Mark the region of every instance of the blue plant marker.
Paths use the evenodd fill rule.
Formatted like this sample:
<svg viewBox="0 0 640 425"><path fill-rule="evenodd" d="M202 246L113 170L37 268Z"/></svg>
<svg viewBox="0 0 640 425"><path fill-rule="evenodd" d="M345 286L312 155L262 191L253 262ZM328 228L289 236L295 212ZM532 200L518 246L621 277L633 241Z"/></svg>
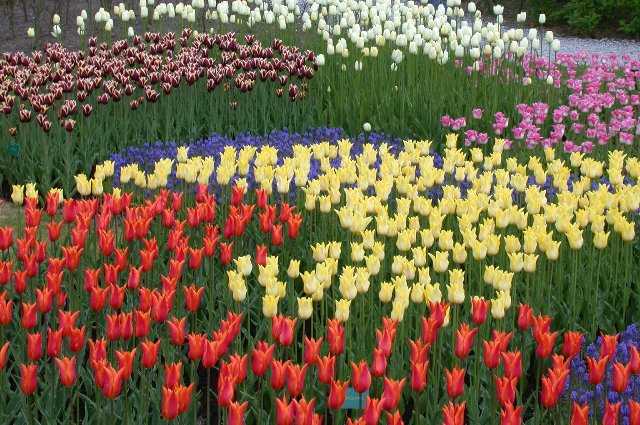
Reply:
<svg viewBox="0 0 640 425"><path fill-rule="evenodd" d="M342 410L360 410L364 409L366 400L369 393L368 391L361 393L357 393L352 387L348 387L346 394L345 401L342 407Z"/></svg>
<svg viewBox="0 0 640 425"><path fill-rule="evenodd" d="M20 150L20 145L14 142L11 142L8 147L8 153L13 157L18 157Z"/></svg>

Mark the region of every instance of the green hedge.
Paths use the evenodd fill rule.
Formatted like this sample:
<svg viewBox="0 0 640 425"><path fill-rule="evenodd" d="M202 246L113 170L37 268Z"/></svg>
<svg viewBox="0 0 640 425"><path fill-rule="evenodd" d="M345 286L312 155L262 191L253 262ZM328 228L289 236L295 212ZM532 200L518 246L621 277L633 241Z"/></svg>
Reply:
<svg viewBox="0 0 640 425"><path fill-rule="evenodd" d="M567 25L575 32L582 35L594 35L609 32L615 32L629 36L640 36L640 0L531 0L532 12L546 12L549 23Z"/></svg>

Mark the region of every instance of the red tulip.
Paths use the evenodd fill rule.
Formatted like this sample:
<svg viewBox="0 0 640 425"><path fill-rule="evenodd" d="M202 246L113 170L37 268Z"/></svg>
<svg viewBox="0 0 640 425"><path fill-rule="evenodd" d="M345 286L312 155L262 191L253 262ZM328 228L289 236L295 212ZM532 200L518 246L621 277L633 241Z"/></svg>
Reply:
<svg viewBox="0 0 640 425"><path fill-rule="evenodd" d="M107 343L106 339L102 339L98 340L89 340L89 363L93 369L101 361L105 360L107 356Z"/></svg>
<svg viewBox="0 0 640 425"><path fill-rule="evenodd" d="M92 288L99 286L100 275L103 269L99 268L85 268L83 273L84 277L83 288L88 292Z"/></svg>
<svg viewBox="0 0 640 425"><path fill-rule="evenodd" d="M328 384L334 379L335 373L335 364L336 358L330 354L326 356L319 356L317 359L318 375L318 379L321 383Z"/></svg>
<svg viewBox="0 0 640 425"><path fill-rule="evenodd" d="M189 268L192 270L197 270L201 267L202 263L203 253L204 253L203 248L193 249L195 248L188 248L189 254Z"/></svg>
<svg viewBox="0 0 640 425"><path fill-rule="evenodd" d="M640 349L637 347L632 346L631 348L630 346L630 358L629 362L632 374L636 375L640 374ZM0 325L2 322L0 318L0 320ZM1 312L0 315L1 317Z"/></svg>
<svg viewBox="0 0 640 425"><path fill-rule="evenodd" d="M167 328L170 341L173 345L183 345L186 338L186 329L187 317L181 318L183 319L173 318L167 322Z"/></svg>
<svg viewBox="0 0 640 425"><path fill-rule="evenodd" d="M536 338L536 334L546 332L550 332L551 322L552 324L552 319L550 316L542 315L535 316L535 314L532 318L532 333L535 339Z"/></svg>
<svg viewBox="0 0 640 425"><path fill-rule="evenodd" d="M494 329L492 332L492 340L498 342L501 351L507 351L510 342L513 336L513 332L502 332Z"/></svg>
<svg viewBox="0 0 640 425"><path fill-rule="evenodd" d="M273 359L271 366L271 376L270 383L273 390L279 390L283 388L285 384L287 376L287 366L288 362L284 362L279 360Z"/></svg>
<svg viewBox="0 0 640 425"><path fill-rule="evenodd" d="M291 345L293 341L296 319L278 315L272 318L272 336L274 340L283 346L287 346Z"/></svg>
<svg viewBox="0 0 640 425"><path fill-rule="evenodd" d="M13 266L13 262L11 261L0 261L0 285L6 285L9 281L11 279Z"/></svg>
<svg viewBox="0 0 640 425"><path fill-rule="evenodd" d="M371 365L371 372L372 376L376 377L380 377L384 375L386 371L387 365L387 358L384 353L380 348L374 348L372 360Z"/></svg>
<svg viewBox="0 0 640 425"><path fill-rule="evenodd" d="M65 266L68 270L73 272L78 268L83 249L76 246L70 246L66 247L61 247L65 261Z"/></svg>
<svg viewBox="0 0 640 425"><path fill-rule="evenodd" d="M501 358L501 353L499 341L492 340L488 341L483 341L483 361L486 367L490 369L494 369L499 365Z"/></svg>
<svg viewBox="0 0 640 425"><path fill-rule="evenodd" d="M522 359L520 350L513 352L505 352L501 353L502 360L504 365L504 375L507 377L512 378L514 377L519 379L522 374Z"/></svg>
<svg viewBox="0 0 640 425"><path fill-rule="evenodd" d="M228 407L228 416L227 425L244 425L245 423L244 417L247 409L248 409L249 403L246 401L241 404L232 401Z"/></svg>
<svg viewBox="0 0 640 425"><path fill-rule="evenodd" d="M244 196L245 192L245 188L240 186L234 185L233 187L232 185L231 198L231 205L238 207L243 201Z"/></svg>
<svg viewBox="0 0 640 425"><path fill-rule="evenodd" d="M16 294L20 294L24 293L27 287L28 279L27 271L23 270L19 271L14 271L14 287Z"/></svg>
<svg viewBox="0 0 640 425"><path fill-rule="evenodd" d="M4 370L8 361L8 352L10 345L10 341L6 341L0 348L0 371Z"/></svg>
<svg viewBox="0 0 640 425"><path fill-rule="evenodd" d="M611 359L613 358L616 351L618 340L619 335L617 334L615 335L602 335L601 340L600 354L600 358L607 356Z"/></svg>
<svg viewBox="0 0 640 425"><path fill-rule="evenodd" d="M419 340L409 340L410 350L410 360L417 363L420 362L424 362L428 360L430 345L423 342Z"/></svg>
<svg viewBox="0 0 640 425"><path fill-rule="evenodd" d="M422 340L424 344L433 345L436 341L440 327L442 325L438 325L438 320L433 317L426 318L422 317Z"/></svg>
<svg viewBox="0 0 640 425"><path fill-rule="evenodd" d="M594 360L594 358L590 357L586 357L586 360L588 368L589 379L589 383L593 385L597 385L603 381L606 370L606 366L609 360L609 355L603 357L598 360Z"/></svg>
<svg viewBox="0 0 640 425"><path fill-rule="evenodd" d="M221 243L219 244L220 248L220 261L223 266L225 266L231 263L232 258L233 254L233 242L229 242L231 243Z"/></svg>
<svg viewBox="0 0 640 425"><path fill-rule="evenodd" d="M143 338L147 336L150 332L151 326L151 316L149 312L138 310L134 310L134 319L135 336L138 338Z"/></svg>
<svg viewBox="0 0 640 425"><path fill-rule="evenodd" d="M457 367L450 370L445 368L446 385L447 389L447 393L450 399L454 399L463 394L464 388L465 370Z"/></svg>
<svg viewBox="0 0 640 425"><path fill-rule="evenodd" d="M5 251L9 249L13 244L13 229L14 228L6 226L8 227L0 227L0 251Z"/></svg>
<svg viewBox="0 0 640 425"><path fill-rule="evenodd" d="M549 332L545 331L534 334L534 337L536 340L537 345L536 350L536 356L540 358L546 358L550 356L553 350L554 345L558 332Z"/></svg>
<svg viewBox="0 0 640 425"><path fill-rule="evenodd" d="M321 337L317 339L312 339L305 336L304 339L304 362L308 364L316 364L318 360L323 340L323 338Z"/></svg>
<svg viewBox="0 0 640 425"><path fill-rule="evenodd" d="M179 409L180 405L179 398L179 393L172 389L166 387L162 387L161 412L164 419L168 420L172 420L176 418L180 413Z"/></svg>
<svg viewBox="0 0 640 425"><path fill-rule="evenodd" d="M256 247L255 261L257 265L265 266L267 261L268 251L268 249L266 245L258 244Z"/></svg>
<svg viewBox="0 0 640 425"><path fill-rule="evenodd" d="M31 304L22 302L22 311L21 326L25 329L30 329L34 328L37 324L37 308L36 303Z"/></svg>
<svg viewBox="0 0 640 425"><path fill-rule="evenodd" d="M454 351L456 356L461 359L465 359L470 353L473 346L474 340L479 328L470 328L466 323L462 323L456 332L455 347Z"/></svg>
<svg viewBox="0 0 640 425"><path fill-rule="evenodd" d="M23 394L27 396L34 394L37 388L37 382L38 366L35 364L20 364L20 373L21 377L20 384L20 388Z"/></svg>
<svg viewBox="0 0 640 425"><path fill-rule="evenodd" d="M630 399L628 400L629 416L629 425L640 425L640 402Z"/></svg>
<svg viewBox="0 0 640 425"><path fill-rule="evenodd" d="M570 422L570 425L589 425L589 404L581 405L574 401L572 405L572 410Z"/></svg>
<svg viewBox="0 0 640 425"><path fill-rule="evenodd" d="M164 369L164 386L168 388L172 389L181 384L182 372L182 362L178 361L179 362L169 364L165 364Z"/></svg>
<svg viewBox="0 0 640 425"><path fill-rule="evenodd" d="M371 375L369 369L365 361L361 361L357 364L351 361L351 367L352 371L351 380L352 386L357 393L362 393L369 389L371 382Z"/></svg>
<svg viewBox="0 0 640 425"><path fill-rule="evenodd" d="M500 404L503 408L509 405L514 403L516 395L517 388L518 378L498 377L495 382L497 399Z"/></svg>
<svg viewBox="0 0 640 425"><path fill-rule="evenodd" d="M431 302L429 303L430 317L435 319L435 326L439 329L443 325L449 308L449 304L445 302L439 302L435 303Z"/></svg>
<svg viewBox="0 0 640 425"><path fill-rule="evenodd" d="M107 297L110 293L110 287L106 287L102 288L98 286L94 286L89 289L89 306L92 311L97 312L101 311L105 307Z"/></svg>
<svg viewBox="0 0 640 425"><path fill-rule="evenodd" d="M521 331L525 331L529 329L533 323L533 309L529 305L525 304L520 304L518 310L518 316L517 323L518 327Z"/></svg>
<svg viewBox="0 0 640 425"><path fill-rule="evenodd" d="M376 330L375 332L376 336L377 346L383 353L384 357L390 357L393 346L393 338L390 331L386 329L382 330Z"/></svg>
<svg viewBox="0 0 640 425"><path fill-rule="evenodd" d="M500 421L501 425L521 425L522 421L522 412L523 408L520 406L514 408L513 404L509 403L505 406L504 406L500 413Z"/></svg>
<svg viewBox="0 0 640 425"><path fill-rule="evenodd" d="M456 404L449 402L442 407L443 425L464 425L465 412L466 406L466 402Z"/></svg>
<svg viewBox="0 0 640 425"><path fill-rule="evenodd" d="M627 389L630 377L631 377L631 371L630 364L623 365L622 363L614 362L612 371L613 373L612 386L613 390L619 393L623 392Z"/></svg>
<svg viewBox="0 0 640 425"><path fill-rule="evenodd" d="M37 332L38 333L31 333L26 335L27 342L26 349L27 356L29 360L34 361L39 360L42 356L42 337L41 333Z"/></svg>
<svg viewBox="0 0 640 425"><path fill-rule="evenodd" d="M256 346L253 350L252 355L252 370L254 375L261 377L264 375L271 365L275 348L274 344L268 344L264 341L259 341Z"/></svg>
<svg viewBox="0 0 640 425"><path fill-rule="evenodd" d="M383 392L381 398L381 402L383 410L390 411L395 410L399 403L402 395L402 391L405 383L405 377L400 380L393 380L385 377L383 385Z"/></svg>
<svg viewBox="0 0 640 425"><path fill-rule="evenodd" d="M53 242L57 241L60 237L63 224L64 224L63 221L52 221L48 223L47 222L46 226L48 233L48 237L49 241Z"/></svg>
<svg viewBox="0 0 640 425"><path fill-rule="evenodd" d="M307 364L302 366L296 365L289 363L286 368L287 389L290 395L295 398L299 396L304 389L306 373L308 366Z"/></svg>
<svg viewBox="0 0 640 425"><path fill-rule="evenodd" d="M42 288L42 289L38 288L35 290L36 294L36 303L38 307L39 312L45 314L51 310L53 302L53 292L46 287Z"/></svg>
<svg viewBox="0 0 640 425"><path fill-rule="evenodd" d="M9 300L6 300L4 296L0 296L0 325L4 326L8 325L12 322L13 318L13 301ZM2 292L3 295L7 293Z"/></svg>
<svg viewBox="0 0 640 425"><path fill-rule="evenodd" d="M332 410L339 410L344 404L346 397L346 392L348 385L348 381L336 381L332 379L330 383L330 389L329 394L327 398L327 407Z"/></svg>
<svg viewBox="0 0 640 425"><path fill-rule="evenodd" d="M428 380L428 373L429 361L428 360L421 362L417 362L411 361L411 389L415 392L422 392L426 388Z"/></svg>
<svg viewBox="0 0 640 425"><path fill-rule="evenodd" d="M221 374L219 374L217 389L218 393L218 405L224 407L228 407L233 400L235 392L235 386L234 377Z"/></svg>
<svg viewBox="0 0 640 425"><path fill-rule="evenodd" d="M295 413L293 403L290 403L285 399L276 398L275 402L276 412L276 425L293 425L294 421L294 417Z"/></svg>
<svg viewBox="0 0 640 425"><path fill-rule="evenodd" d="M291 239L295 239L299 236L300 227L303 221L302 214L293 214L286 220L288 227L288 237Z"/></svg>
<svg viewBox="0 0 640 425"><path fill-rule="evenodd" d="M116 350L115 354L118 361L121 375L122 379L125 380L129 379L131 377L133 370L133 362L134 364L137 349L135 347L130 351L122 351Z"/></svg>
<svg viewBox="0 0 640 425"><path fill-rule="evenodd" d="M219 341L212 341L206 340L203 342L204 350L202 356L202 366L208 369L214 367L218 361L222 353L221 346Z"/></svg>
<svg viewBox="0 0 640 425"><path fill-rule="evenodd" d="M60 381L64 387L71 387L75 383L77 375L76 368L76 357L63 357L61 358L55 358L55 363L58 368Z"/></svg>
<svg viewBox="0 0 640 425"><path fill-rule="evenodd" d="M140 346L142 353L141 359L141 363L144 368L153 368L157 361L160 345L160 340L154 342L147 340L141 342Z"/></svg>
<svg viewBox="0 0 640 425"><path fill-rule="evenodd" d="M621 406L621 402L611 403L606 399L605 405L604 414L602 418L602 425L617 425L619 422L619 414Z"/></svg>
<svg viewBox="0 0 640 425"><path fill-rule="evenodd" d="M473 297L471 301L472 305L471 310L471 318L473 323L477 325L482 325L486 321L490 305L490 301L480 297Z"/></svg>
<svg viewBox="0 0 640 425"><path fill-rule="evenodd" d="M308 424L315 425L314 420L315 400L307 401L303 398L292 402L294 413L296 425L304 425Z"/></svg>
<svg viewBox="0 0 640 425"><path fill-rule="evenodd" d="M382 413L382 400L378 399L367 396L364 410L362 418L363 418L366 425L377 425L379 421L380 417Z"/></svg>
<svg viewBox="0 0 640 425"><path fill-rule="evenodd" d="M274 224L271 229L271 244L274 246L281 246L283 243L282 229L282 225L280 224Z"/></svg>
<svg viewBox="0 0 640 425"><path fill-rule="evenodd" d="M344 351L345 341L345 333L344 326L338 321L334 319L329 319L327 326L327 339L329 346L329 352L334 355L340 355Z"/></svg>
<svg viewBox="0 0 640 425"><path fill-rule="evenodd" d="M62 343L63 333L61 329L55 331L48 327L47 334L47 355L50 357L56 357L60 354Z"/></svg>
<svg viewBox="0 0 640 425"><path fill-rule="evenodd" d="M187 336L188 346L188 358L192 361L196 361L201 359L203 355L204 351L204 346L206 339L206 334L199 334L191 333Z"/></svg>
<svg viewBox="0 0 640 425"><path fill-rule="evenodd" d="M569 375L570 371L565 369L560 370L550 369L548 374L542 378L541 400L542 406L548 409L555 407L564 388L564 385Z"/></svg>

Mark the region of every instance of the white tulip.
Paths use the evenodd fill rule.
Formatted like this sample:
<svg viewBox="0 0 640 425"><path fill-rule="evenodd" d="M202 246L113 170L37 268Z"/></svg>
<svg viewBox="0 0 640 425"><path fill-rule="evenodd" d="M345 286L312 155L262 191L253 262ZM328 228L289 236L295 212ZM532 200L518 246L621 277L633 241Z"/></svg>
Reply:
<svg viewBox="0 0 640 425"><path fill-rule="evenodd" d="M59 25L60 23L60 16L58 14L54 14L52 19L52 23L55 25Z"/></svg>
<svg viewBox="0 0 640 425"><path fill-rule="evenodd" d="M318 54L315 61L315 64L319 66L323 66L325 63L325 56L322 54Z"/></svg>
<svg viewBox="0 0 640 425"><path fill-rule="evenodd" d="M35 36L35 29L33 27L29 27L27 30L27 36L30 38L34 38Z"/></svg>
<svg viewBox="0 0 640 425"><path fill-rule="evenodd" d="M539 15L539 19L538 21L540 25L542 25L546 23L546 16L545 14L541 14Z"/></svg>
<svg viewBox="0 0 640 425"><path fill-rule="evenodd" d="M127 31L128 35L128 37L133 37L135 35L133 27L129 26Z"/></svg>
<svg viewBox="0 0 640 425"><path fill-rule="evenodd" d="M395 64L399 64L403 59L403 54L401 50L397 49L396 49L392 51L391 57L392 59Z"/></svg>
<svg viewBox="0 0 640 425"><path fill-rule="evenodd" d="M556 39L554 39L551 44L551 48L554 52L558 52L560 49L560 40Z"/></svg>
<svg viewBox="0 0 640 425"><path fill-rule="evenodd" d="M369 122L365 122L363 125L363 130L368 133L369 132L371 132L372 128L371 124Z"/></svg>
<svg viewBox="0 0 640 425"><path fill-rule="evenodd" d="M522 12L517 14L517 21L518 23L522 23L526 21L526 12Z"/></svg>
<svg viewBox="0 0 640 425"><path fill-rule="evenodd" d="M82 9L80 16L85 20L87 19L87 14L86 10Z"/></svg>
<svg viewBox="0 0 640 425"><path fill-rule="evenodd" d="M549 75L546 80L546 83L549 85L553 85L554 81L553 77L550 75Z"/></svg>

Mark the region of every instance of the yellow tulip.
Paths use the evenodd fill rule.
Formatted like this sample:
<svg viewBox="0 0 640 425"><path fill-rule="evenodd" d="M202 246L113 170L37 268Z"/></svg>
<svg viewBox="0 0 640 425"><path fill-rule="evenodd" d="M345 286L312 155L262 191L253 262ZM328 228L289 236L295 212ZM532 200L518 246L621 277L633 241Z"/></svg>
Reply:
<svg viewBox="0 0 640 425"><path fill-rule="evenodd" d="M456 242L453 247L452 253L453 261L458 264L462 264L466 262L467 256L467 252L465 247L463 244Z"/></svg>
<svg viewBox="0 0 640 425"><path fill-rule="evenodd" d="M367 268L361 267L357 267L355 274L355 283L358 293L362 294L367 292L370 286L370 275Z"/></svg>
<svg viewBox="0 0 640 425"><path fill-rule="evenodd" d="M266 295L262 297L263 304L262 309L264 317L270 318L274 317L278 311L278 297L273 295Z"/></svg>
<svg viewBox="0 0 640 425"><path fill-rule="evenodd" d="M441 250L445 251L449 251L453 249L453 232L450 230L442 230L439 234L438 241L438 245Z"/></svg>
<svg viewBox="0 0 640 425"><path fill-rule="evenodd" d="M418 304L419 303L423 303L425 300L425 284L419 283L414 283L411 288L411 301Z"/></svg>
<svg viewBox="0 0 640 425"><path fill-rule="evenodd" d="M293 279L297 278L300 274L300 261L295 259L291 259L287 270L287 274L289 278Z"/></svg>
<svg viewBox="0 0 640 425"><path fill-rule="evenodd" d="M507 254L510 261L510 270L513 272L521 272L524 267L524 258L523 253L519 252L511 252Z"/></svg>
<svg viewBox="0 0 640 425"><path fill-rule="evenodd" d="M91 183L88 179L85 174L79 174L75 176L76 186L76 188L78 192L81 196L87 196L91 194Z"/></svg>
<svg viewBox="0 0 640 425"><path fill-rule="evenodd" d="M374 255L370 255L365 258L366 266L368 273L372 276L374 276L378 274L380 270L381 265L380 261L378 257Z"/></svg>
<svg viewBox="0 0 640 425"><path fill-rule="evenodd" d="M402 273L404 266L404 265L407 260L405 257L398 255L399 256L394 256L391 267L391 270L393 274L397 275Z"/></svg>
<svg viewBox="0 0 640 425"><path fill-rule="evenodd" d="M17 205L22 205L24 201L24 186L22 185L13 185L12 187L12 191L11 198L13 203Z"/></svg>
<svg viewBox="0 0 640 425"><path fill-rule="evenodd" d="M412 249L413 257L413 264L417 267L422 267L426 265L427 261L427 256L426 249L423 247L416 247Z"/></svg>
<svg viewBox="0 0 640 425"><path fill-rule="evenodd" d="M246 298L247 293L247 289L246 285L242 282L237 284L232 288L232 298L237 302L243 302Z"/></svg>
<svg viewBox="0 0 640 425"><path fill-rule="evenodd" d="M472 240L471 243L472 254L473 258L477 261L480 261L486 258L487 252L488 251L486 243L483 242L478 240Z"/></svg>
<svg viewBox="0 0 640 425"><path fill-rule="evenodd" d="M520 250L521 246L520 241L517 236L513 235L509 235L505 236L505 251L507 254L516 252Z"/></svg>
<svg viewBox="0 0 640 425"><path fill-rule="evenodd" d="M431 283L430 271L428 267L422 267L418 269L418 281L422 284L426 285Z"/></svg>
<svg viewBox="0 0 640 425"><path fill-rule="evenodd" d="M303 320L309 319L313 312L312 298L308 297L297 297L298 311L298 317Z"/></svg>
<svg viewBox="0 0 640 425"><path fill-rule="evenodd" d="M434 303L442 301L442 294L439 283L434 283L432 284L425 284L425 299L427 303L434 302Z"/></svg>
<svg viewBox="0 0 640 425"><path fill-rule="evenodd" d="M497 297L499 298L493 299L491 301L491 314L493 318L499 320L505 317L505 308L504 303L501 297Z"/></svg>
<svg viewBox="0 0 640 425"><path fill-rule="evenodd" d="M465 296L464 287L461 282L453 282L447 285L448 301L454 304L460 304L464 303Z"/></svg>
<svg viewBox="0 0 640 425"><path fill-rule="evenodd" d="M535 272L537 263L538 255L534 254L525 254L524 257L524 261L523 268L525 272L530 273Z"/></svg>
<svg viewBox="0 0 640 425"><path fill-rule="evenodd" d="M342 299L336 301L335 319L341 322L345 322L349 319L350 307L350 300Z"/></svg>
<svg viewBox="0 0 640 425"><path fill-rule="evenodd" d="M249 255L245 255L234 259L234 262L236 266L237 271L244 276L247 276L251 274L252 268L251 258Z"/></svg>
<svg viewBox="0 0 640 425"><path fill-rule="evenodd" d="M392 283L388 282L382 282L381 285L379 293L379 298L381 302L386 303L390 302L393 296L394 286Z"/></svg>
<svg viewBox="0 0 640 425"><path fill-rule="evenodd" d="M392 320L397 321L399 322L403 320L405 311L406 311L406 307L403 303L394 301L392 305L392 310L390 316Z"/></svg>
<svg viewBox="0 0 640 425"><path fill-rule="evenodd" d="M436 251L435 255L429 253L429 257L431 258L433 264L433 268L436 272L443 273L448 270L449 262L449 258L448 260L449 252L447 251Z"/></svg>

